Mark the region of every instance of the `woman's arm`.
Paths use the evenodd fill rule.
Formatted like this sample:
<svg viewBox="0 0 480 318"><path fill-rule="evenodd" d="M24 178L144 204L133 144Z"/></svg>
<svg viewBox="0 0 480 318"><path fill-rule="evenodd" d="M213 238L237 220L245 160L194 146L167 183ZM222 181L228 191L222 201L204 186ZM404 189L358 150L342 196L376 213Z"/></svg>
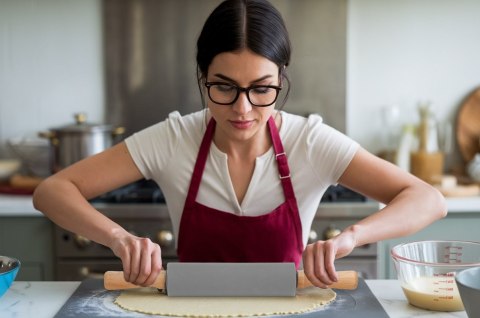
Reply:
<svg viewBox="0 0 480 318"><path fill-rule="evenodd" d="M40 210L55 223L68 230L79 234L108 247L122 260L126 280L142 285L152 284L161 269L160 247L148 239L137 237L133 235L95 209L87 200L132 182L139 180L143 177L133 161L124 142L115 146L101 153L85 159L66 168L44 180L36 189L33 196L33 203L36 209Z"/></svg>
<svg viewBox="0 0 480 318"><path fill-rule="evenodd" d="M306 276L320 288L330 284L337 278L334 266L334 260L349 254L355 247L387 239L404 236L414 233L427 226L436 220L446 216L447 212L445 200L441 193L433 187L396 166L373 155L363 149L359 149L349 165L339 180L339 183L370 198L386 204L384 208L347 228L339 235L331 240L321 241L308 245L304 253L304 265Z"/></svg>
<svg viewBox="0 0 480 318"><path fill-rule="evenodd" d="M352 189L386 205L382 210L358 222L355 228L356 247L381 240L413 234L437 220L447 215L447 209L444 197L439 191L430 185L410 174L405 172L396 166L373 155L361 148L340 179L340 183Z"/></svg>

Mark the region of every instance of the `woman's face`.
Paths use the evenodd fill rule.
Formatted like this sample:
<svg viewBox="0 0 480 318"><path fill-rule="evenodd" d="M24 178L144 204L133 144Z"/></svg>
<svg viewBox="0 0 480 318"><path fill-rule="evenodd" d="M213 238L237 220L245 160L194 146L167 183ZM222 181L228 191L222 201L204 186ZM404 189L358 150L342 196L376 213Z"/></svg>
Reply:
<svg viewBox="0 0 480 318"><path fill-rule="evenodd" d="M270 85L279 86L279 73L278 66L274 63L266 58L256 54L246 48L242 50L234 52L227 52L219 54L215 57L209 67L208 71L207 82L218 82L235 85L244 88L254 85ZM230 141L241 141L248 140L257 135L259 131L264 132L266 123L268 119L272 114L275 104L265 107L258 107L251 104L247 97L246 92L241 92L235 102L231 105L223 105L214 103L211 99L207 97L207 105L212 115L217 123L217 130L222 133L221 138L226 138Z"/></svg>

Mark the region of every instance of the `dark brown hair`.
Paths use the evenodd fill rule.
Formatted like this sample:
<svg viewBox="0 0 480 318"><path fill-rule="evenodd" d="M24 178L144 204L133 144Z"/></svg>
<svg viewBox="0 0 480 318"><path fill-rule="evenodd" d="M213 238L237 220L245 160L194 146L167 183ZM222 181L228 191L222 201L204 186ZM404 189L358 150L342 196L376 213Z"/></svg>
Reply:
<svg viewBox="0 0 480 318"><path fill-rule="evenodd" d="M291 46L287 30L280 13L268 0L226 0L216 7L207 19L202 30L197 42L197 77L203 104L202 80L206 79L208 68L216 55L225 52L237 51L246 48L257 54L262 56L275 63L279 68L279 74L281 83L287 82L287 90L280 108L285 104L290 88L290 83L285 71L290 62Z"/></svg>

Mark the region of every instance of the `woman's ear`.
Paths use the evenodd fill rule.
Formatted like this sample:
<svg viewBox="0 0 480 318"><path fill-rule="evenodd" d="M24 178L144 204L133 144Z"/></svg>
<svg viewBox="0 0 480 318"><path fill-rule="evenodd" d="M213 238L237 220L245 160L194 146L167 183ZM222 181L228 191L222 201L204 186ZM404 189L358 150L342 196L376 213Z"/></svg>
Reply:
<svg viewBox="0 0 480 318"><path fill-rule="evenodd" d="M279 86L282 87L283 87L283 82L285 75L286 69L286 65L282 65L284 66L279 67Z"/></svg>
<svg viewBox="0 0 480 318"><path fill-rule="evenodd" d="M207 89L205 85L207 77L207 74L203 74L198 66L196 71L197 75L197 83L201 97L202 106L204 109L207 108Z"/></svg>

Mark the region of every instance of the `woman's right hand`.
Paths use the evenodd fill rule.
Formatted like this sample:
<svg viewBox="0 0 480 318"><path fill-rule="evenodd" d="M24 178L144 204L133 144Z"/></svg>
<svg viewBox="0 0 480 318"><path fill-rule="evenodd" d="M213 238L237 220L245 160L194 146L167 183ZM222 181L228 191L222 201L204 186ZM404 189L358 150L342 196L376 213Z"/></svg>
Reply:
<svg viewBox="0 0 480 318"><path fill-rule="evenodd" d="M320 240L308 245L303 252L303 265L305 274L309 281L315 286L321 288L326 288L338 279L337 273L334 264L335 259L343 257L351 253L356 245L356 241L353 228L357 225L353 225L346 229L341 233L339 235L325 241Z"/></svg>
<svg viewBox="0 0 480 318"><path fill-rule="evenodd" d="M122 233L115 235L110 246L109 246L115 255L120 258L122 262L125 280L133 284L146 287L152 285L159 274L162 268L161 250L159 245L153 242L148 238L138 237L124 230L121 230Z"/></svg>

